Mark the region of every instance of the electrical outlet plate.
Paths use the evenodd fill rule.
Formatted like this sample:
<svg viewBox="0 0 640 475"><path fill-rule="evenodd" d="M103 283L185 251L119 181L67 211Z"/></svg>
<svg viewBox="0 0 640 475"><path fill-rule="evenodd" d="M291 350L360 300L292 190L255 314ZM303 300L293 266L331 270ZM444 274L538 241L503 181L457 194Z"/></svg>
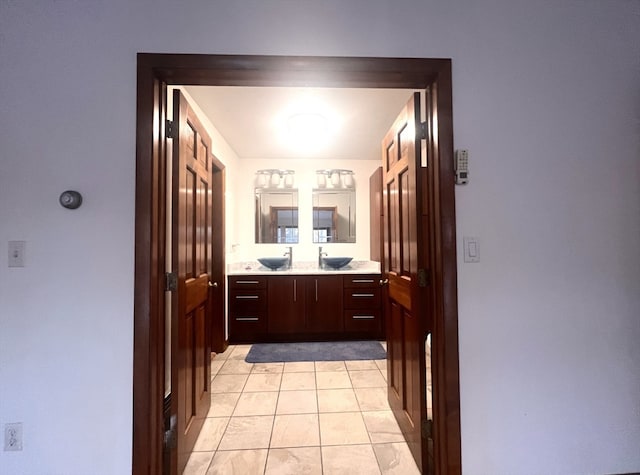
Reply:
<svg viewBox="0 0 640 475"><path fill-rule="evenodd" d="M4 427L4 451L22 451L22 423L6 423Z"/></svg>

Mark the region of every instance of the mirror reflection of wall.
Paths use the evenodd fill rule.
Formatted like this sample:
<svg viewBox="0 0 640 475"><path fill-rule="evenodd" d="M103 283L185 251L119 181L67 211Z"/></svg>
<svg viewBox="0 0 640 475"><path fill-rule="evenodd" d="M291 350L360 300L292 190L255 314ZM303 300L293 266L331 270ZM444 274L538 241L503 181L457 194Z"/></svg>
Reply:
<svg viewBox="0 0 640 475"><path fill-rule="evenodd" d="M299 243L298 209L298 191L295 189L271 189L255 188L255 228L256 232L255 243Z"/></svg>
<svg viewBox="0 0 640 475"><path fill-rule="evenodd" d="M313 205L313 243L356 243L355 221L356 213L356 199L354 190L320 189L314 189L312 201Z"/></svg>

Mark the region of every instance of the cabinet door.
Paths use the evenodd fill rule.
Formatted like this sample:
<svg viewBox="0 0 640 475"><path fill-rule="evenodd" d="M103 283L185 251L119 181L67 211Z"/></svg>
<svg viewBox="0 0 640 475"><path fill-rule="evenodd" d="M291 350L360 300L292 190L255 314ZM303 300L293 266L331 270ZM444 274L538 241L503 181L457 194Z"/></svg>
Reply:
<svg viewBox="0 0 640 475"><path fill-rule="evenodd" d="M305 278L298 276L269 276L268 283L268 334L292 334L304 331L305 307Z"/></svg>
<svg viewBox="0 0 640 475"><path fill-rule="evenodd" d="M343 321L343 287L342 276L338 275L320 276L308 276L306 282L306 297L307 301L306 310L306 331L311 333L330 332L342 332L344 328Z"/></svg>

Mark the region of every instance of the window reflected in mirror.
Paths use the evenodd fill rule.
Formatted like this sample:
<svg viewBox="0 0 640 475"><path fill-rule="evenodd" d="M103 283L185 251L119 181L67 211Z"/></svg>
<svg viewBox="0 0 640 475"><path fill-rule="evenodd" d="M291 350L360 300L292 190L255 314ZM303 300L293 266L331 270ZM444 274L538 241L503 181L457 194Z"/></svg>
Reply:
<svg viewBox="0 0 640 475"><path fill-rule="evenodd" d="M256 188L255 193L255 228L256 232L255 243L299 243L298 207L298 193L296 189L284 190L273 190Z"/></svg>
<svg viewBox="0 0 640 475"><path fill-rule="evenodd" d="M355 218L356 209L355 204L355 190L318 189L314 189L312 198L313 206L313 243L356 243Z"/></svg>

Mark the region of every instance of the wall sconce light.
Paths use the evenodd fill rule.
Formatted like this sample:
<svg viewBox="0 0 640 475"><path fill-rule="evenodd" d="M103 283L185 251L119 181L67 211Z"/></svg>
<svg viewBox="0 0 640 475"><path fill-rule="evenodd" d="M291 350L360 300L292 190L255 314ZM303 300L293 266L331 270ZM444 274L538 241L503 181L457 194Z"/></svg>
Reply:
<svg viewBox="0 0 640 475"><path fill-rule="evenodd" d="M295 171L287 169L261 169L256 172L257 177L256 181L258 187L263 188L268 187L273 188L277 188L283 185L288 188L293 187Z"/></svg>
<svg viewBox="0 0 640 475"><path fill-rule="evenodd" d="M353 177L354 173L352 170L340 169L328 169L324 170L316 170L318 188L326 188L330 183L333 188L352 188L354 185L354 181Z"/></svg>

